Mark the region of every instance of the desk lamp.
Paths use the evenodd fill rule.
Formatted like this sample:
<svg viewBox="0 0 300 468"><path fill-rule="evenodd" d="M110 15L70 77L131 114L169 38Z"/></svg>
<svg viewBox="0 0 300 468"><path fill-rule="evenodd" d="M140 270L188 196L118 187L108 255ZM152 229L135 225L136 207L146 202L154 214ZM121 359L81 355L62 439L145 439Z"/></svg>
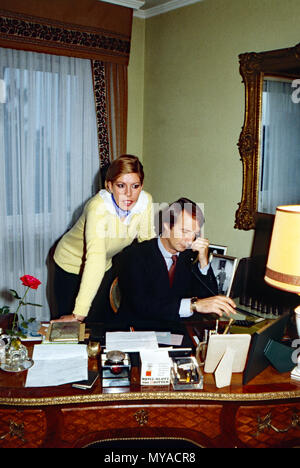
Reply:
<svg viewBox="0 0 300 468"><path fill-rule="evenodd" d="M300 205L277 206L275 217L265 275L264 279L270 285L279 289L300 295ZM300 305L295 310L295 316L298 335L300 338ZM300 369L298 366L299 377L300 379Z"/></svg>

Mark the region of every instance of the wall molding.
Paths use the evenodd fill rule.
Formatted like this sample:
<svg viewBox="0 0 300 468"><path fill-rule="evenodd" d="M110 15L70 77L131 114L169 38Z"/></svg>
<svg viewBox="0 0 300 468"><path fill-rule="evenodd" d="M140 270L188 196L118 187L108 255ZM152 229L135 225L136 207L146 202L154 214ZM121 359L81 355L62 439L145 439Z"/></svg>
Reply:
<svg viewBox="0 0 300 468"><path fill-rule="evenodd" d="M139 0L99 0L97 1L102 1L108 3L116 4L117 5L134 9L138 9L142 7L144 5L145 1Z"/></svg>
<svg viewBox="0 0 300 468"><path fill-rule="evenodd" d="M172 10L186 6L202 1L204 0L170 0L170 1L164 4L144 10L139 9L141 10L134 11L133 16L140 18L146 19L155 16L168 12Z"/></svg>

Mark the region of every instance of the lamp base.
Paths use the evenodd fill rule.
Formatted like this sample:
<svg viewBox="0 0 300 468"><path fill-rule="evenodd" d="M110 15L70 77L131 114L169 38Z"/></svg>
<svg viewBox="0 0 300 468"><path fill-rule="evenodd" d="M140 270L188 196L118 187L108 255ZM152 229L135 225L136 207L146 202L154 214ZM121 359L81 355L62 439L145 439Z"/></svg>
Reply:
<svg viewBox="0 0 300 468"><path fill-rule="evenodd" d="M296 325L299 338L300 336L300 306L298 306L297 308L296 306L294 313L295 311L295 317Z"/></svg>

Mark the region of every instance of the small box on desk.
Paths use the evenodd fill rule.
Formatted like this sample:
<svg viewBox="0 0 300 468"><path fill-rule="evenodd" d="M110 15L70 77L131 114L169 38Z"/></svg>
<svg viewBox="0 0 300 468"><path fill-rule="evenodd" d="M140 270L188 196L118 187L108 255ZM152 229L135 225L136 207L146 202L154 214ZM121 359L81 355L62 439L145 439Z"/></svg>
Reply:
<svg viewBox="0 0 300 468"><path fill-rule="evenodd" d="M196 358L192 356L188 357L176 357L172 359L171 379L174 390L203 389L203 376L198 365Z"/></svg>

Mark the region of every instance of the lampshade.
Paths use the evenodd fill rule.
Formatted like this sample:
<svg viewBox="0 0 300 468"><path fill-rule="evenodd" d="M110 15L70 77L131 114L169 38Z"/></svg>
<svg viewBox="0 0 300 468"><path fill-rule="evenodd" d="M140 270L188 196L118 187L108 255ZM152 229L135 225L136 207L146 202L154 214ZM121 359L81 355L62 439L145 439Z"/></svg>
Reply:
<svg viewBox="0 0 300 468"><path fill-rule="evenodd" d="M265 281L272 286L283 290L300 294L300 205L277 206L266 269L265 277Z"/></svg>

